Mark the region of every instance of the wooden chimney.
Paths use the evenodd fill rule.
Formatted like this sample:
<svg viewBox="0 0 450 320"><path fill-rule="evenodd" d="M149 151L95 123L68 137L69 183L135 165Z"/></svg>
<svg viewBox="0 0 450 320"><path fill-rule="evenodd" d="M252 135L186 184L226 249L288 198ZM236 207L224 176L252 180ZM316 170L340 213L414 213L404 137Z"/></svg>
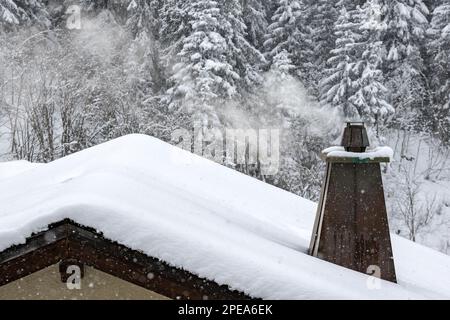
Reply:
<svg viewBox="0 0 450 320"><path fill-rule="evenodd" d="M361 272L372 275L376 275L385 280L396 282L396 277L387 216L380 164L384 162L390 162L389 158L381 157L365 158L354 153L364 153L369 145L366 128L363 123L347 123L343 136L342 143L343 150L349 152L347 156L331 157L326 154L322 154L327 163L325 180L323 184L310 246L310 254L321 259Z"/></svg>

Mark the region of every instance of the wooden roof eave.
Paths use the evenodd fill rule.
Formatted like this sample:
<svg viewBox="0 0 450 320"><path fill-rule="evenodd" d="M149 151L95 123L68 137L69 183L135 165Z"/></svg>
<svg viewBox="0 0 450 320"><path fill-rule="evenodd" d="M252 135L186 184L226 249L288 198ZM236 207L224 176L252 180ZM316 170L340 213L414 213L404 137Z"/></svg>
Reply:
<svg viewBox="0 0 450 320"><path fill-rule="evenodd" d="M82 226L70 220L65 220L49 226L48 230L35 234L28 238L25 244L13 246L0 253L0 286L14 281L65 260L75 260L116 277L160 294L172 299L193 300L211 299L216 300L233 300L252 299L241 292L231 290L228 286L220 285L215 282L200 277L187 271L173 267L165 262L107 239L101 234L90 228Z"/></svg>

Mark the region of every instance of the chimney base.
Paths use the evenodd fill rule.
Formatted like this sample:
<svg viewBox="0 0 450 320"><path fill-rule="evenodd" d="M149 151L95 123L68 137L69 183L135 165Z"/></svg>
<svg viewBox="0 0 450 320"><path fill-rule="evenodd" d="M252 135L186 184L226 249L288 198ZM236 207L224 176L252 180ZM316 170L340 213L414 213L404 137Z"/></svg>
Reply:
<svg viewBox="0 0 450 320"><path fill-rule="evenodd" d="M326 178L323 185L310 247L310 254L324 260L367 274L377 276L387 281L396 282L396 276L392 250L384 194L381 172L380 163L373 160L367 163L359 163L341 162L337 159L332 160L328 159Z"/></svg>

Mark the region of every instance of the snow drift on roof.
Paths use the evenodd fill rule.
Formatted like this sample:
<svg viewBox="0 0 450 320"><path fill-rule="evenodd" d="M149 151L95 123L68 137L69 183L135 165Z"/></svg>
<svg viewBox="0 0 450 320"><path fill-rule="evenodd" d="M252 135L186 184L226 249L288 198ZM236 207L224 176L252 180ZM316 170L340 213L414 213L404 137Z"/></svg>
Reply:
<svg viewBox="0 0 450 320"><path fill-rule="evenodd" d="M30 167L23 171L16 168L15 174L0 176L0 252L12 245L23 243L32 233L45 229L49 224L68 218L104 233L105 237L191 272L256 297L271 299L401 299L450 298L450 257L393 235L393 247L399 284L382 281L380 288L371 286L367 276L306 255L314 220L316 205L309 201L172 146L154 138L142 135L129 135L83 151L45 165ZM0 168L8 168L7 162Z"/></svg>

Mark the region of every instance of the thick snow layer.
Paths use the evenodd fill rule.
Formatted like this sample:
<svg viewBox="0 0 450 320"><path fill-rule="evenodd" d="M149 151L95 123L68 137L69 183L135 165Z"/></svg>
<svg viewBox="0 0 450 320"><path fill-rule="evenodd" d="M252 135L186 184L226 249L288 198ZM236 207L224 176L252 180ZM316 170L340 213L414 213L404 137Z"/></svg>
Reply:
<svg viewBox="0 0 450 320"><path fill-rule="evenodd" d="M387 158L392 159L393 155L393 150L389 147L377 147L373 149L370 149L363 153L347 152L344 147L338 146L334 146L336 147L331 147L322 151L322 154L326 155L326 157L341 158L357 158L362 160L367 159L383 158Z"/></svg>
<svg viewBox="0 0 450 320"><path fill-rule="evenodd" d="M316 204L302 198L246 176L150 137L132 134L53 162L8 177L3 175L0 180L0 251L22 242L33 233L44 229L51 223L67 218L102 231L106 237L199 275L256 297L277 299L399 299L450 298L450 257L393 235L393 246L399 285L381 281L381 287L373 286L373 281L365 275L314 258L306 254L314 221ZM2 165L3 171L8 165L17 166L16 163Z"/></svg>
<svg viewBox="0 0 450 320"><path fill-rule="evenodd" d="M3 179L14 176L21 173L32 169L37 167L41 165L42 164L37 164L31 163L27 161L10 161L12 162L8 162L0 163L0 179Z"/></svg>

